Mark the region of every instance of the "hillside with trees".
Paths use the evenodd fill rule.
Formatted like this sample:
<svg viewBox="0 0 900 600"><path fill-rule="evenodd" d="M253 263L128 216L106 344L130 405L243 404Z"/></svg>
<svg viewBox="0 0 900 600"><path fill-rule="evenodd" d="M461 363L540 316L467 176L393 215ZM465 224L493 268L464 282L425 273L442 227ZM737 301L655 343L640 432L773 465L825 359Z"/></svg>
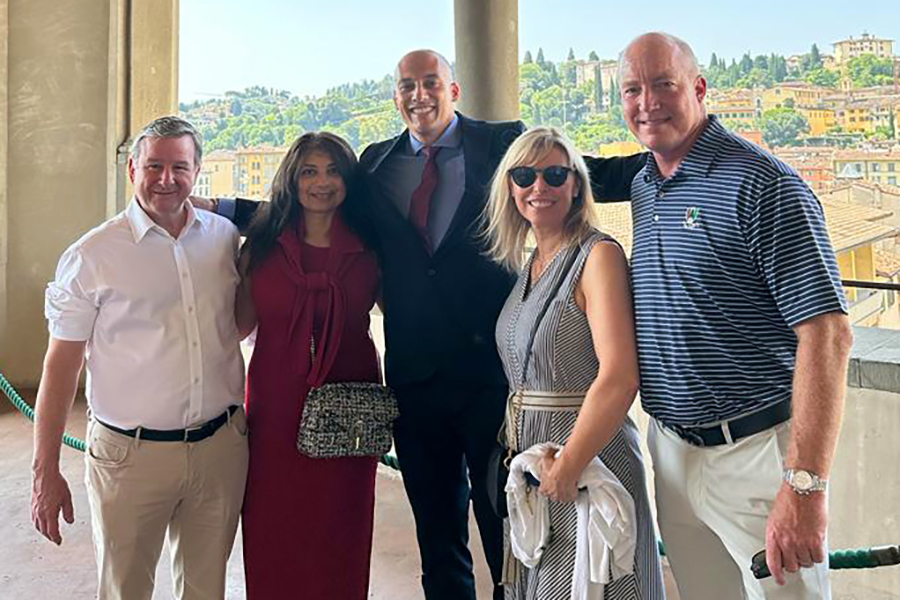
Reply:
<svg viewBox="0 0 900 600"><path fill-rule="evenodd" d="M359 151L372 142L388 138L402 131L403 125L392 101L393 80L388 74L380 79L345 84L328 90L323 96L299 98L286 91L256 86L240 91L229 91L221 98L180 105L182 114L200 126L208 151L261 145L286 146L304 132L326 129L343 136ZM558 63L546 60L542 48L534 55L526 51L519 72L520 117L528 126L550 125L562 128L585 152L596 152L601 144L634 139L624 123L618 89L603 90L600 76L578 85L577 66L580 62L570 48L566 61ZM821 54L815 43L797 64L790 65L784 56L773 54L752 56L748 53L729 62L713 53L703 71L711 89L767 87L786 81L802 81L819 86L837 87L840 75L824 68ZM892 60L865 56L850 61L846 73L854 87L885 85L892 80ZM795 142L807 127L787 110L763 116L759 125L768 139ZM596 64L600 62L596 52L590 52L587 61Z"/></svg>

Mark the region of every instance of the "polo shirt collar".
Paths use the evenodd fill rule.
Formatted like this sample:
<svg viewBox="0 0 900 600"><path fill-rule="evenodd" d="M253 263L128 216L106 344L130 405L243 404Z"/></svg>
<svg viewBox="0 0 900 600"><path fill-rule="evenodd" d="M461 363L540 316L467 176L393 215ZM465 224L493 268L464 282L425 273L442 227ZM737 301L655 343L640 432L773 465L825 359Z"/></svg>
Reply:
<svg viewBox="0 0 900 600"><path fill-rule="evenodd" d="M718 120L715 115L709 115L704 130L694 143L689 151L670 179L675 179L682 176L696 176L705 177L710 169L718 151L722 146L722 142L728 135L727 131ZM656 177L660 177L655 159L651 153L647 166L651 173Z"/></svg>
<svg viewBox="0 0 900 600"><path fill-rule="evenodd" d="M169 235L164 229L154 222L141 206L136 197L132 197L125 211L125 216L134 237L135 243L140 243L151 229L156 229L160 232ZM189 201L186 205L188 213L186 222L179 237L181 237L190 229L195 226L202 228L205 222L203 217L196 211Z"/></svg>
<svg viewBox="0 0 900 600"><path fill-rule="evenodd" d="M461 133L459 129L459 118L457 114L454 114L453 119L441 136L432 145L432 147L445 147L454 148L459 146L461 141ZM410 129L409 136L411 153L416 156L426 144L415 137Z"/></svg>

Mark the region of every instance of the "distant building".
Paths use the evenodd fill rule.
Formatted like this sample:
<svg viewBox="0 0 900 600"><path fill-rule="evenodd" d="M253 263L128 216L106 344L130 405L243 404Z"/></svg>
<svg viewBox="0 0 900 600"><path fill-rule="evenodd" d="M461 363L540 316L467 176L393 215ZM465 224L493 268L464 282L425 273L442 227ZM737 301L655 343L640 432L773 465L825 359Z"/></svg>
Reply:
<svg viewBox="0 0 900 600"><path fill-rule="evenodd" d="M846 98L841 102L834 102L836 123L847 133L874 133L879 127L893 133L893 139L900 139L900 130L897 126L900 121L900 95L883 93L879 95L860 98L855 95Z"/></svg>
<svg viewBox="0 0 900 600"><path fill-rule="evenodd" d="M861 38L855 39L852 36L848 39L839 41L834 43L834 56L835 64L838 68L844 65L852 59L867 54L871 54L879 58L893 57L893 40L876 38L867 33L863 33Z"/></svg>
<svg viewBox="0 0 900 600"><path fill-rule="evenodd" d="M822 201L827 227L837 259L842 279L874 280L876 273L876 250L889 251L893 246L893 238L897 233L897 229L885 224L885 220L892 216L890 211L836 201ZM896 295L887 292L848 288L846 292L848 299L850 321L855 324L874 325L888 317L889 310L896 314ZM633 241L630 203L618 203L600 203L593 207L601 229L619 241L630 256Z"/></svg>
<svg viewBox="0 0 900 600"><path fill-rule="evenodd" d="M900 150L880 151L871 151L849 150L836 152L834 156L834 172L837 178L836 185L842 183L849 183L855 180L863 180L871 183L897 186L900 181Z"/></svg>
<svg viewBox="0 0 900 600"><path fill-rule="evenodd" d="M236 164L235 168L236 184L236 189L239 194L246 197L260 199L268 198L273 178L281 161L287 152L287 148L281 147L252 147L238 150L235 153Z"/></svg>
<svg viewBox="0 0 900 600"><path fill-rule="evenodd" d="M798 108L802 107L809 108L818 108L823 105L824 100L835 91L825 87L811 85L805 82L782 82L762 91L761 104L763 112L776 108L787 107Z"/></svg>
<svg viewBox="0 0 900 600"><path fill-rule="evenodd" d="M778 148L775 152L776 156L794 168L815 193L820 196L828 192L834 187L835 177L833 166L833 160L835 149L830 147L790 147L786 148Z"/></svg>
<svg viewBox="0 0 900 600"><path fill-rule="evenodd" d="M708 113L728 123L743 125L748 127L755 128L757 119L761 114L761 104L758 96L752 90L738 89L739 90L716 91L715 93L711 90L706 99Z"/></svg>
<svg viewBox="0 0 900 600"><path fill-rule="evenodd" d="M235 186L235 168L236 164L234 152L223 150L217 150L204 157L201 169L201 176L207 176L209 188L209 196L221 197L234 195L238 192Z"/></svg>
<svg viewBox="0 0 900 600"><path fill-rule="evenodd" d="M576 69L576 85L580 86L587 82L596 82L598 75L601 79L603 106L594 107L598 110L610 105L610 93L614 82L618 82L618 62L614 60L586 61L582 60L578 60L575 65Z"/></svg>
<svg viewBox="0 0 900 600"><path fill-rule="evenodd" d="M809 136L820 136L833 129L837 123L835 110L821 105L817 107L811 107L801 106L794 109L806 118L810 126Z"/></svg>
<svg viewBox="0 0 900 600"><path fill-rule="evenodd" d="M834 201L826 197L822 202L829 234L836 256L842 280L874 281L876 276L876 250L890 250L893 246L893 239L897 234L897 229L888 225L887 221L893 214L889 211L877 208ZM845 290L849 306L849 318L852 324L875 327L896 302L896 296L881 290L872 290L849 287Z"/></svg>

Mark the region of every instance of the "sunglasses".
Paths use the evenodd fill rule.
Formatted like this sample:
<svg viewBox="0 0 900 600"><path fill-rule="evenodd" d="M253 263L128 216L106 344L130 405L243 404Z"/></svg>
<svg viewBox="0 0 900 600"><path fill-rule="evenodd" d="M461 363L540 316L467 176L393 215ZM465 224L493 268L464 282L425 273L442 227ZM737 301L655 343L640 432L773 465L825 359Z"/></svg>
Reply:
<svg viewBox="0 0 900 600"><path fill-rule="evenodd" d="M546 184L552 187L559 187L565 184L569 174L573 169L563 166L551 166L541 169L528 166L518 166L509 170L509 174L515 184L521 188L527 188L534 184L537 179L538 174L541 174Z"/></svg>

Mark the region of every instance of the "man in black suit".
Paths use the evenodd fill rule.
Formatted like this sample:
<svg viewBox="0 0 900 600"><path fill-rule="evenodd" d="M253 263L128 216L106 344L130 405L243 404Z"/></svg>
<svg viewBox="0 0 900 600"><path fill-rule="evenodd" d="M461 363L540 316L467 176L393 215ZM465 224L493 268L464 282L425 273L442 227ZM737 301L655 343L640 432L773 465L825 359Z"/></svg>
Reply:
<svg viewBox="0 0 900 600"><path fill-rule="evenodd" d="M396 137L367 147L360 159L367 190L367 215L382 266L387 383L394 388L400 403L400 415L394 430L395 444L406 490L414 513L423 571L422 583L428 600L475 600L475 587L468 541L468 515L470 498L494 585L494 599L502 598L501 574L503 558L502 521L489 506L485 484L487 460L502 425L508 386L496 348L494 333L496 319L516 278L486 257L479 234L480 216L486 203L490 181L506 149L526 128L521 121L491 123L468 118L453 109L461 91L447 59L430 49L405 54L396 67L394 101L408 129ZM619 159L587 159L599 198L628 198L632 177L644 165L642 156ZM235 221L240 224L256 206L239 200Z"/></svg>
<svg viewBox="0 0 900 600"><path fill-rule="evenodd" d="M495 169L510 143L526 129L522 121L490 123L469 119L453 110L461 91L447 60L433 51L412 51L401 59L395 72L394 101L408 129L397 137L369 146L360 157L372 204L382 260L387 382L395 389L401 408L394 432L396 450L416 524L427 599L476 599L471 554L467 546L470 497L495 588L493 597L501 599L502 523L489 506L485 485L487 460L502 423L508 387L493 338L496 318L516 278L484 256L478 238L478 222ZM414 224L413 196L427 171L429 154L435 155L437 182L431 195L425 232Z"/></svg>

